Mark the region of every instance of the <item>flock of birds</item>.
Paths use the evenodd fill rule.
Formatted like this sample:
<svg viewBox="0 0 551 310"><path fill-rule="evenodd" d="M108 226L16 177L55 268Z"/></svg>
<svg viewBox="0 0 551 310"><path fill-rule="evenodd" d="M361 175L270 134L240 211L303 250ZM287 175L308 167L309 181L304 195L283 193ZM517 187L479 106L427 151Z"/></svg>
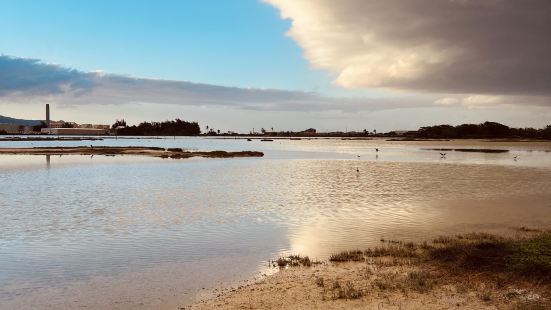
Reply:
<svg viewBox="0 0 551 310"><path fill-rule="evenodd" d="M440 159L446 159L447 153L440 152ZM512 157L515 162L519 160L520 159L520 155L516 155ZM379 148L375 148L376 156L377 159L378 157ZM357 174L358 173L360 172L360 171L358 167L356 169ZM361 156L359 155L357 155L357 157L359 160Z"/></svg>

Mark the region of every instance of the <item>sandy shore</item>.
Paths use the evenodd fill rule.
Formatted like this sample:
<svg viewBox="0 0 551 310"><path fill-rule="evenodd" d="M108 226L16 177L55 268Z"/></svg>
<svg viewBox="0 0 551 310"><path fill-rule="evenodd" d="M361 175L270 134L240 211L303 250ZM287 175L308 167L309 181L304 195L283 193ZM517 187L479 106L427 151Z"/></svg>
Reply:
<svg viewBox="0 0 551 310"><path fill-rule="evenodd" d="M378 248L362 251L343 252L332 256L328 262L315 263L303 258L280 259L281 271L258 282L226 291L192 305L188 309L551 309L550 258L551 232L538 235L524 235L513 240L485 234L473 234L441 238L425 244L407 244L391 241ZM514 258L520 253L522 261L508 260L509 255Z"/></svg>
<svg viewBox="0 0 551 310"><path fill-rule="evenodd" d="M24 148L0 148L0 154L35 155L108 155L112 156L117 155L134 155L147 156L178 159L196 157L221 158L244 157L261 157L265 154L261 152L249 151L231 152L221 151L200 151L194 152L188 151L178 148L167 148L169 149L154 147L118 147L96 146L88 147L46 147Z"/></svg>

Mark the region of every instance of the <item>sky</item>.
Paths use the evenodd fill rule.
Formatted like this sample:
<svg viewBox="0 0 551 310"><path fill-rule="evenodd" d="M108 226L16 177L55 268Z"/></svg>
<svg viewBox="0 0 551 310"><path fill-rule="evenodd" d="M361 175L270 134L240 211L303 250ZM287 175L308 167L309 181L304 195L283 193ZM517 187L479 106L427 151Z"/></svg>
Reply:
<svg viewBox="0 0 551 310"><path fill-rule="evenodd" d="M332 0L136 1L2 0L0 4L0 115L31 119L44 119L44 103L51 103L53 118L82 123L113 123L115 119L125 118L130 123L181 118L219 129L246 132L263 127L279 130L300 130L313 127L321 131L415 129L422 125L472 123L490 120L521 127L528 126L542 127L551 123L551 38L551 3L547 0L387 0Z"/></svg>

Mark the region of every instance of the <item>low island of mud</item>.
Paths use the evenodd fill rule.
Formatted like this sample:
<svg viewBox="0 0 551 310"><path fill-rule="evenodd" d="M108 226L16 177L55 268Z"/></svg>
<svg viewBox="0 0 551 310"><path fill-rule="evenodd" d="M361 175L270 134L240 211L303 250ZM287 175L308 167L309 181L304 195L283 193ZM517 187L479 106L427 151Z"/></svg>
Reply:
<svg viewBox="0 0 551 310"><path fill-rule="evenodd" d="M23 155L105 155L109 156L122 155L153 156L154 157L180 159L195 157L218 158L249 157L262 157L265 155L261 152L253 151L240 151L236 152L218 151L190 151L179 148L168 148L168 149L157 147L122 147L100 146L90 146L88 147L80 146L78 147L45 147L23 148L0 148L0 154Z"/></svg>

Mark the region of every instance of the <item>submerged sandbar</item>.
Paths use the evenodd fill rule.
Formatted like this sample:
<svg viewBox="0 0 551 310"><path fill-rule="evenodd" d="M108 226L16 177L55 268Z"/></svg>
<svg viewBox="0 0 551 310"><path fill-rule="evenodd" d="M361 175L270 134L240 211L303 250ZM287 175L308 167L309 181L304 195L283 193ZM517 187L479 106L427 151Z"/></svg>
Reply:
<svg viewBox="0 0 551 310"><path fill-rule="evenodd" d="M169 148L167 149L159 147L137 147L133 146L125 147L97 146L90 146L88 147L81 146L77 147L44 147L22 148L0 148L0 154L21 155L111 155L131 155L148 156L164 158L171 158L178 159L196 157L219 158L246 157L262 157L265 155L261 152L255 151L243 151L231 152L216 150L218 151L189 151L179 148Z"/></svg>

